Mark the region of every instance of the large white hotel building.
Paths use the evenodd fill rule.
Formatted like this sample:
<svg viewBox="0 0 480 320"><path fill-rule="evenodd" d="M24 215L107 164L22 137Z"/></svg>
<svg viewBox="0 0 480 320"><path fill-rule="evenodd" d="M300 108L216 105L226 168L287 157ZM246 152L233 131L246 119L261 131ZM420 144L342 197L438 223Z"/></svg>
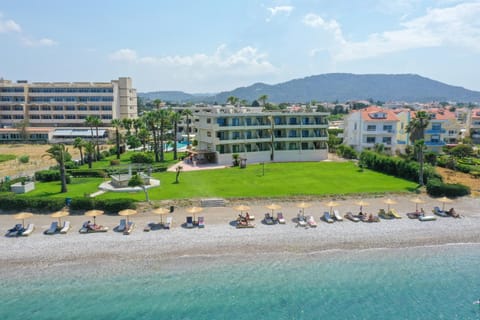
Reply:
<svg viewBox="0 0 480 320"><path fill-rule="evenodd" d="M0 127L12 127L27 119L30 127L75 127L84 126L85 118L90 115L99 117L106 126L110 124L112 119L137 118L137 98L136 91L132 86L132 79L128 77L120 77L119 79L108 82L76 82L72 83L64 82L35 82L21 81L13 82L9 80L0 79Z"/></svg>

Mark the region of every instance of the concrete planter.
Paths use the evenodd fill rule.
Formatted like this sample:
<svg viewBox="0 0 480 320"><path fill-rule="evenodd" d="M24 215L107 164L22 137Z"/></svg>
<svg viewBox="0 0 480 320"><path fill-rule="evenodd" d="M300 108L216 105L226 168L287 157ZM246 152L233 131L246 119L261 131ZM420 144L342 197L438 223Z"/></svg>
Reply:
<svg viewBox="0 0 480 320"><path fill-rule="evenodd" d="M16 183L12 185L11 186L11 191L16 194L21 194L29 192L35 189L35 183L33 182L25 182L25 184L20 183Z"/></svg>

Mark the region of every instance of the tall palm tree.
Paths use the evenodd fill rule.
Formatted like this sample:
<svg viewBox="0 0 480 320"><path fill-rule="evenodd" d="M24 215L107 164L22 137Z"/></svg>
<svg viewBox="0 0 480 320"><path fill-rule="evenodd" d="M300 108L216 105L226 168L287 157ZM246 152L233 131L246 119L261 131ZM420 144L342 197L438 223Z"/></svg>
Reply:
<svg viewBox="0 0 480 320"><path fill-rule="evenodd" d="M160 154L160 161L164 162L164 142L166 130L168 129L170 123L169 120L169 111L165 109L161 109L154 112L158 113L159 133Z"/></svg>
<svg viewBox="0 0 480 320"><path fill-rule="evenodd" d="M146 149L146 144L148 143L150 135L150 132L145 128L140 128L140 130L137 135L141 142L143 146L143 150L145 153Z"/></svg>
<svg viewBox="0 0 480 320"><path fill-rule="evenodd" d="M153 102L153 103L158 111L159 108L160 110L160 106L162 102L160 99L155 99Z"/></svg>
<svg viewBox="0 0 480 320"><path fill-rule="evenodd" d="M174 154L173 157L174 160L177 160L177 138L178 128L178 124L182 117L180 113L173 111L171 111L170 116L170 118L173 124L173 138L174 142L173 149Z"/></svg>
<svg viewBox="0 0 480 320"><path fill-rule="evenodd" d="M83 166L84 163L83 148L85 144L85 141L80 137L76 137L73 144L74 149L78 149L80 154L80 162Z"/></svg>
<svg viewBox="0 0 480 320"><path fill-rule="evenodd" d="M426 147L423 139L420 139L415 141L414 148L417 155L417 160L419 163L419 185L422 186L424 185L423 174L424 176L424 152L426 149Z"/></svg>
<svg viewBox="0 0 480 320"><path fill-rule="evenodd" d="M139 130L143 127L144 127L144 124L141 118L135 118L137 119L133 119L132 123L135 131L135 135L138 135Z"/></svg>
<svg viewBox="0 0 480 320"><path fill-rule="evenodd" d="M262 102L262 107L266 108L265 107L266 103L268 99L268 95L264 94L262 95L257 99Z"/></svg>
<svg viewBox="0 0 480 320"><path fill-rule="evenodd" d="M68 149L66 149L64 144L54 144L46 151L47 153L43 155L46 156L56 161L58 165L59 169L61 184L61 193L67 193L66 171L65 166L66 159L70 157L68 153Z"/></svg>
<svg viewBox="0 0 480 320"><path fill-rule="evenodd" d="M148 113L147 113L145 117L146 127L151 133L152 135L153 141L153 149L155 157L155 162L159 162L160 158L159 160L158 139L158 122L157 115L156 111L152 111Z"/></svg>
<svg viewBox="0 0 480 320"><path fill-rule="evenodd" d="M229 104L236 106L239 101L239 98L234 96L230 96L228 97L226 102Z"/></svg>
<svg viewBox="0 0 480 320"><path fill-rule="evenodd" d="M95 141L97 153L96 151L96 160L99 160L100 158L100 148L98 130L99 126L100 126L103 124L101 120L98 116L87 116L85 120L85 122L91 127L91 131L93 126L94 128L95 126L96 133L96 137ZM92 136L93 136L93 132L92 131Z"/></svg>
<svg viewBox="0 0 480 320"><path fill-rule="evenodd" d="M133 122L132 119L127 118L123 118L122 120L122 124L123 126L127 131L127 135L130 136L131 134L131 130Z"/></svg>
<svg viewBox="0 0 480 320"><path fill-rule="evenodd" d="M182 113L182 115L186 117L186 123L187 143L187 147L191 146L190 145L190 135L189 118L192 117L193 117L192 111L189 109L184 109Z"/></svg>
<svg viewBox="0 0 480 320"><path fill-rule="evenodd" d="M95 146L93 142L89 141L90 142L86 142L84 146L87 159L88 167L90 170L92 167L92 163L95 153Z"/></svg>
<svg viewBox="0 0 480 320"><path fill-rule="evenodd" d="M94 126L93 121L94 123L94 117L89 115L85 119L85 125L89 127L90 128L91 136L91 140L93 143L94 139L94 132L93 130Z"/></svg>
<svg viewBox="0 0 480 320"><path fill-rule="evenodd" d="M420 139L424 139L424 131L427 126L428 126L429 122L429 117L427 112L425 111L417 111L416 114L415 118L411 119L406 128L406 131L410 134L409 139L413 144L415 141Z"/></svg>
<svg viewBox="0 0 480 320"><path fill-rule="evenodd" d="M268 116L268 118L270 122L271 127L269 131L270 131L271 139L271 143L270 141L271 147L271 151L270 160L273 161L274 161L274 156L275 144L274 137L275 139L274 130L274 120L273 116Z"/></svg>
<svg viewBox="0 0 480 320"><path fill-rule="evenodd" d="M120 134L119 130L122 126L122 121L121 121L118 119L114 119L111 121L111 125L115 128L116 140L116 158L119 159L120 159Z"/></svg>

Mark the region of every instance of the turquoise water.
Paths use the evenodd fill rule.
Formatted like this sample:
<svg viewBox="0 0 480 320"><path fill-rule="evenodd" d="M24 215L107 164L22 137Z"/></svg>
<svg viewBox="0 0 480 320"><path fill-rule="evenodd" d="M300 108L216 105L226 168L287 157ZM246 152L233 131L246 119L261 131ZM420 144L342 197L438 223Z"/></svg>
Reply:
<svg viewBox="0 0 480 320"><path fill-rule="evenodd" d="M189 145L185 142L177 142L177 150L180 149L185 148ZM173 149L173 143L171 144L164 144L164 150L168 151L172 151Z"/></svg>
<svg viewBox="0 0 480 320"><path fill-rule="evenodd" d="M89 265L60 267L65 272L58 272L58 267L40 279L30 276L25 279L3 279L0 288L0 319L241 319L480 319L480 307L471 303L480 297L480 244L454 246L321 252L309 254L292 254L239 256L240 252L227 256L199 257L183 257L174 259L130 262L110 269L106 265L101 268Z"/></svg>

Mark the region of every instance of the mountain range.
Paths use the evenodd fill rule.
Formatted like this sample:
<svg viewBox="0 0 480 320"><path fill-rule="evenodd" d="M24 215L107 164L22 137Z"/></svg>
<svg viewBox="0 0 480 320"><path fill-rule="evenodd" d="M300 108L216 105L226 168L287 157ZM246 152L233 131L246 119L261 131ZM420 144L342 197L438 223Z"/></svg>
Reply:
<svg viewBox="0 0 480 320"><path fill-rule="evenodd" d="M191 94L180 91L162 91L143 93L139 93L140 97L150 100L159 99L170 102L190 102L225 103L228 97L232 96L252 102L262 95L268 95L268 101L277 103L284 102L297 103L315 101L342 102L354 100L365 100L370 99L384 101L422 102L441 101L470 102L480 102L480 92L466 89L462 87L450 85L414 74L366 74L362 75L343 73L332 73L328 74L316 75L272 85L261 83L256 83L247 87L241 87L236 89L215 94Z"/></svg>

